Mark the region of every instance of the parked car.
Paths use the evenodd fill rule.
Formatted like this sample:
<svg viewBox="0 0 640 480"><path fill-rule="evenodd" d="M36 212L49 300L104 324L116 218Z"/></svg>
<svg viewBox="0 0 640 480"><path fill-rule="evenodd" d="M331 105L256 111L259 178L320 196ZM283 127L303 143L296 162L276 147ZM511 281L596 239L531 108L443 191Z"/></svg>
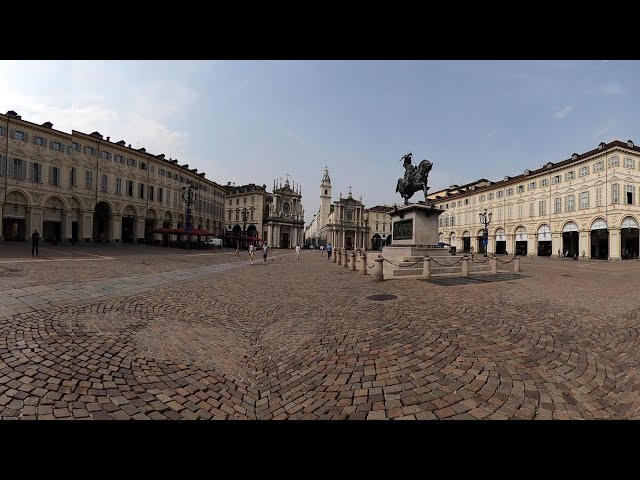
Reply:
<svg viewBox="0 0 640 480"><path fill-rule="evenodd" d="M207 242L208 245L214 247L222 248L223 244L223 243L222 239L218 238L212 238L214 239L209 239Z"/></svg>

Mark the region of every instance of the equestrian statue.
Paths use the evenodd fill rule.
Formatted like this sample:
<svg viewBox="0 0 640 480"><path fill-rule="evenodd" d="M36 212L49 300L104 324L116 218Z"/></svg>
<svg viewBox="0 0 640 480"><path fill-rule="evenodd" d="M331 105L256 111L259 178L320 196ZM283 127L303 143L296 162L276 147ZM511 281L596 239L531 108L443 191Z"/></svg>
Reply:
<svg viewBox="0 0 640 480"><path fill-rule="evenodd" d="M409 205L408 199L412 197L414 193L420 190L424 191L425 203L427 199L427 192L429 188L427 185L428 175L432 167L432 163L428 160L422 160L416 168L412 163L412 153L408 153L402 157L403 165L405 169L404 178L399 178L397 184L396 192L399 192L404 199L404 204Z"/></svg>

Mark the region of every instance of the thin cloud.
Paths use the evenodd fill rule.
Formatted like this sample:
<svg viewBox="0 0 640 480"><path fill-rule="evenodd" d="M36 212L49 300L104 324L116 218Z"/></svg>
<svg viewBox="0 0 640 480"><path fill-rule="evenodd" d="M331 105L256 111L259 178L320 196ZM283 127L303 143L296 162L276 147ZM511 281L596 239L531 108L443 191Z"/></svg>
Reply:
<svg viewBox="0 0 640 480"><path fill-rule="evenodd" d="M605 96L616 95L624 95L625 93L624 89L619 83L615 82L611 82L597 90Z"/></svg>
<svg viewBox="0 0 640 480"><path fill-rule="evenodd" d="M563 119L570 114L574 107L570 106L565 106L565 107L561 109L554 112L554 117L559 119Z"/></svg>

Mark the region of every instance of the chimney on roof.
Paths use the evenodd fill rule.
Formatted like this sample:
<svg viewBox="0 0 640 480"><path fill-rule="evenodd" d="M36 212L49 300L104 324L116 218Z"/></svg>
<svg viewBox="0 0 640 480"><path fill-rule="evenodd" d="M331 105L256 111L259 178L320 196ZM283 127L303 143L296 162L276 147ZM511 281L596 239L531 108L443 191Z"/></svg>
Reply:
<svg viewBox="0 0 640 480"><path fill-rule="evenodd" d="M21 119L21 116L16 113L15 111L11 110L6 113L7 116L14 117L18 119Z"/></svg>
<svg viewBox="0 0 640 480"><path fill-rule="evenodd" d="M128 143L128 148L132 148L130 143L129 145Z"/></svg>
<svg viewBox="0 0 640 480"><path fill-rule="evenodd" d="M94 136L94 137L102 139L103 137L99 132L95 131L91 133L90 136Z"/></svg>
<svg viewBox="0 0 640 480"><path fill-rule="evenodd" d="M627 146L631 148L634 147L634 144L632 140L628 140L627 142Z"/></svg>
<svg viewBox="0 0 640 480"><path fill-rule="evenodd" d="M120 141L115 143L122 146L126 145L125 144L125 141L123 140Z"/></svg>
<svg viewBox="0 0 640 480"><path fill-rule="evenodd" d="M142 153L146 153L146 149L143 147L138 150L138 151Z"/></svg>
<svg viewBox="0 0 640 480"><path fill-rule="evenodd" d="M106 141L110 141L110 136L107 136L106 139Z"/></svg>
<svg viewBox="0 0 640 480"><path fill-rule="evenodd" d="M599 149L600 150L601 150L605 148L606 146L607 145L603 142L600 142L599 147L598 145Z"/></svg>
<svg viewBox="0 0 640 480"><path fill-rule="evenodd" d="M52 123L47 121L48 122L45 122L41 125L44 126L46 128L52 128L53 124Z"/></svg>
<svg viewBox="0 0 640 480"><path fill-rule="evenodd" d="M578 155L577 153L573 153L572 156L572 160L576 160L578 159Z"/></svg>

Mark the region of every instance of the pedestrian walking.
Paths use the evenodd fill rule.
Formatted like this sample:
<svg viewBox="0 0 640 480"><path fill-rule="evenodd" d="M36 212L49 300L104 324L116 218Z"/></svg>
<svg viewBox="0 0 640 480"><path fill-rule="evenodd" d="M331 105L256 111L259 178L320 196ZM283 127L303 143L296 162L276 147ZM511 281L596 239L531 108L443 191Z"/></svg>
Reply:
<svg viewBox="0 0 640 480"><path fill-rule="evenodd" d="M266 261L268 253L268 244L265 242L263 246L262 252L263 256L263 262L266 263Z"/></svg>
<svg viewBox="0 0 640 480"><path fill-rule="evenodd" d="M297 244L295 248L295 249L297 260L299 260L300 256L300 246Z"/></svg>
<svg viewBox="0 0 640 480"><path fill-rule="evenodd" d="M235 254L236 258L240 258L239 257L240 246L238 242L236 244L236 249Z"/></svg>
<svg viewBox="0 0 640 480"><path fill-rule="evenodd" d="M39 241L40 235L37 230L38 229L34 229L32 236L32 256L34 256L34 251L36 256L40 255L39 254L38 250L39 246Z"/></svg>
<svg viewBox="0 0 640 480"><path fill-rule="evenodd" d="M327 246L326 250L327 250L328 254L328 258L330 261L332 252L332 247L330 243Z"/></svg>
<svg viewBox="0 0 640 480"><path fill-rule="evenodd" d="M251 244L250 243L248 253L249 251L249 263L251 264L255 263L253 262L254 256L255 248L253 244Z"/></svg>

